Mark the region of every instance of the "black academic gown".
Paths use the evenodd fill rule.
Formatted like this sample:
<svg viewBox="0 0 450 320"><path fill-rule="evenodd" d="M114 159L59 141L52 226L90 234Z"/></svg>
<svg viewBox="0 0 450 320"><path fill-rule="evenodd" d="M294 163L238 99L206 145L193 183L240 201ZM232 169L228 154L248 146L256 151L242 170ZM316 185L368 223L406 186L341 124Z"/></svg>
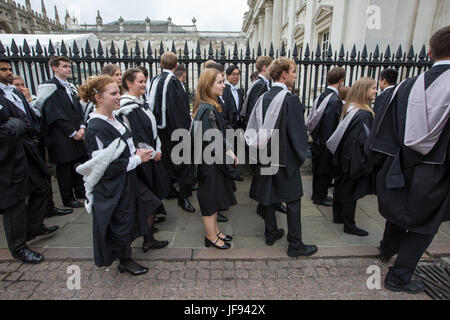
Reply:
<svg viewBox="0 0 450 320"><path fill-rule="evenodd" d="M188 169L186 165L175 165L171 160L171 154L173 147L179 142L171 142L171 134L177 129L184 129L189 130L191 122L190 111L190 107L186 98L186 93L182 86L180 81L176 77L172 77L168 86L167 92L166 109L166 128L158 129L158 134L160 138L162 146L162 160L166 165L169 174L173 182L178 181L183 181L186 177ZM163 91L165 80L168 75L168 72L163 72L157 88L155 99L155 104L153 112L159 127L162 123L162 107Z"/></svg>
<svg viewBox="0 0 450 320"><path fill-rule="evenodd" d="M248 102L247 109L246 113L241 121L243 121L244 128L246 128L249 119L257 101L259 97L268 91L267 85L263 78L259 76L257 80L256 79L254 83L248 97Z"/></svg>
<svg viewBox="0 0 450 320"><path fill-rule="evenodd" d="M326 147L326 143L337 128L342 110L343 104L334 90L327 88L320 96L318 103L318 106L328 95L333 94L325 109L324 114L314 130L310 134L313 140L311 147L312 157L312 166L314 175L332 175L333 172L332 167L332 154Z"/></svg>
<svg viewBox="0 0 450 320"><path fill-rule="evenodd" d="M265 206L269 206L283 202L291 202L300 200L303 195L302 181L300 173L300 168L306 159L307 141L307 136L304 118L302 112L302 104L297 96L288 92L281 108L279 117L274 129L279 129L280 166L277 174L273 175L261 175L261 164L258 164L255 168L250 191L250 198ZM270 103L283 88L273 86L263 99L263 114L265 115ZM270 142L267 150L270 150Z"/></svg>
<svg viewBox="0 0 450 320"><path fill-rule="evenodd" d="M127 173L130 151L127 144L121 155L110 164L98 184L94 187L93 194L93 242L95 264L99 267L111 265L115 259L125 259L131 256L131 242L146 233L146 216L141 205L141 200L137 189L138 183L135 169ZM123 136L112 126L102 119L95 118L90 120L86 130L85 139L86 148L90 154L98 149L96 137L100 139L106 149L115 139L120 138L126 143L131 134L128 130Z"/></svg>
<svg viewBox="0 0 450 320"><path fill-rule="evenodd" d="M20 135L15 127L7 123L10 118L19 118L26 123L26 118L23 113L19 113L19 109L2 95L0 95L0 195L0 212L4 209L9 208L24 200L27 195L27 185L29 174L29 170L26 153L24 145L25 134Z"/></svg>
<svg viewBox="0 0 450 320"><path fill-rule="evenodd" d="M156 162L152 160L146 163L141 164L137 169L138 176L142 178L142 179L148 187L159 199L163 199L167 197L172 189L171 181L165 165L162 161ZM144 111L144 105L138 105L140 106L132 111L126 116L129 122L131 131L136 148L139 148L139 143L144 143L152 147L156 152L157 144L157 140L158 136L154 137L151 120ZM124 114L121 114L117 117L123 121ZM147 112L151 112L149 108Z"/></svg>
<svg viewBox="0 0 450 320"><path fill-rule="evenodd" d="M377 97L374 102L373 111L374 109L375 114L377 114L384 105L388 104L394 92L395 88L394 87L392 88L386 89L380 93Z"/></svg>
<svg viewBox="0 0 450 320"><path fill-rule="evenodd" d="M83 158L86 154L86 150L83 141L77 141L69 136L74 132L80 130L80 126L84 123L84 115L78 98L73 94L73 103L69 98L63 85L55 77L44 83L49 83L57 85L57 89L45 102L42 109L41 124L41 134L48 149L49 159L52 164L60 164L69 163L78 159Z"/></svg>
<svg viewBox="0 0 450 320"><path fill-rule="evenodd" d="M366 142L373 123L373 116L369 111L363 110L358 110L349 125L333 157L333 164L337 169L338 174L335 177L336 186L334 192L334 200L342 203L346 203L358 200L369 194L373 194L373 185L370 164L365 153L364 148Z"/></svg>
<svg viewBox="0 0 450 320"><path fill-rule="evenodd" d="M197 196L201 211L203 216L210 216L219 211L230 207L237 204L237 201L234 194L236 190L234 182L230 172L226 164L226 153L227 149L226 136L226 125L221 115L215 107L209 104L204 103L200 104L194 121L201 121L202 125L202 137L208 129L217 129L222 133L223 141L222 145L224 157L221 164L216 163L210 164L203 163L196 166L198 183L198 187ZM208 146L209 142L202 142L202 155L204 150Z"/></svg>
<svg viewBox="0 0 450 320"><path fill-rule="evenodd" d="M232 128L236 130L236 129L240 128L240 124L239 115L241 111L243 103L243 95L242 90L238 89L239 104L237 106L232 91L230 84L226 84L222 97L224 101L224 105L223 112L227 120L230 124Z"/></svg>
<svg viewBox="0 0 450 320"><path fill-rule="evenodd" d="M407 230L421 234L435 234L443 221L450 221L450 122L448 122L437 143L433 149L428 155L424 156L407 147L403 144L405 132L406 110L410 93L417 77L405 81L390 105L386 104L382 106L374 121L372 132L369 138L367 149L372 162L376 179L376 192L378 196L379 210L382 216L395 225ZM444 72L450 68L447 64L430 68L425 75L425 83L426 89Z"/></svg>

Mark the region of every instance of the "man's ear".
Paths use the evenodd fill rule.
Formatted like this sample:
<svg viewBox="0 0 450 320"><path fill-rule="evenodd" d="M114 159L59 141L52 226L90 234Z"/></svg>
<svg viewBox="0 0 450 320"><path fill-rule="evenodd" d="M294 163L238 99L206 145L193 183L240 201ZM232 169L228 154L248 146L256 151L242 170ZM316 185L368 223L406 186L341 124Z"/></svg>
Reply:
<svg viewBox="0 0 450 320"><path fill-rule="evenodd" d="M429 58L433 60L434 60L431 50L429 50L428 53Z"/></svg>

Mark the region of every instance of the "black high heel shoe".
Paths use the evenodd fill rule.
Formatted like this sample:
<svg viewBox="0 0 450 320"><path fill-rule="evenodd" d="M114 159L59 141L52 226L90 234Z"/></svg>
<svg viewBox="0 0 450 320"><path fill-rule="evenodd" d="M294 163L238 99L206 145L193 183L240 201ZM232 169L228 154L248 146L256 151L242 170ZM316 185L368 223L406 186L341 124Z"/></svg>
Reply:
<svg viewBox="0 0 450 320"><path fill-rule="evenodd" d="M221 232L220 231L217 235L217 237L223 241L227 242L231 242L233 239L231 236L227 235L225 235L225 238L221 238L220 236Z"/></svg>
<svg viewBox="0 0 450 320"><path fill-rule="evenodd" d="M141 275L146 273L148 272L148 268L142 266L135 262L134 260L130 259L130 260L128 263L124 264L119 264L118 269L120 273L124 273L126 271L135 276Z"/></svg>
<svg viewBox="0 0 450 320"><path fill-rule="evenodd" d="M155 241L147 243L143 243L142 248L142 249L146 254L149 249L161 249L165 247L169 244L169 241L165 240L166 241L159 241L155 240Z"/></svg>
<svg viewBox="0 0 450 320"><path fill-rule="evenodd" d="M224 245L222 246L218 246L217 243L220 239L219 237L214 243L205 237L205 247L210 248L208 247L213 246L219 249L225 250L230 248L232 246L228 243L224 242Z"/></svg>

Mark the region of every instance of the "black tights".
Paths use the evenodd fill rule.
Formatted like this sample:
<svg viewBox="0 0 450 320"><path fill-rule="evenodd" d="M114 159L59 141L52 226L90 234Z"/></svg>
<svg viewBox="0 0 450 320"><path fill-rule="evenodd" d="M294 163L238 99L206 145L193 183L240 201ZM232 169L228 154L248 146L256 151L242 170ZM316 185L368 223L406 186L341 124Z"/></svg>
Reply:
<svg viewBox="0 0 450 320"><path fill-rule="evenodd" d="M150 243L156 240L154 238L153 228L155 221L157 213L160 212L161 205L157 210L151 213L147 216L147 221L146 219L147 225L147 232L144 236L144 243Z"/></svg>

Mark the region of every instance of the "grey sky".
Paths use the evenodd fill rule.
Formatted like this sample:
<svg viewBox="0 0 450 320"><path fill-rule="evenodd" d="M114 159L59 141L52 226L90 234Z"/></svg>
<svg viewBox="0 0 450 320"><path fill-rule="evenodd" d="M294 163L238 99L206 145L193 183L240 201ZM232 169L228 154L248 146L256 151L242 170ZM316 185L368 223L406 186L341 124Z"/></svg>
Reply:
<svg viewBox="0 0 450 320"><path fill-rule="evenodd" d="M99 8L104 23L115 21L121 16L126 20L144 20L147 16L151 19L156 20L166 20L170 15L173 23L181 25L190 24L193 16L197 19L197 29L203 31L240 31L242 26L244 13L248 10L247 0L186 0L182 1L178 0L129 0L125 1L113 0L44 0L48 16L54 20L54 6L57 5L59 16L63 24L66 9L78 16L79 24L95 24L96 13ZM31 0L32 9L40 13L41 11L41 0ZM18 3L25 4L25 0L17 0Z"/></svg>

